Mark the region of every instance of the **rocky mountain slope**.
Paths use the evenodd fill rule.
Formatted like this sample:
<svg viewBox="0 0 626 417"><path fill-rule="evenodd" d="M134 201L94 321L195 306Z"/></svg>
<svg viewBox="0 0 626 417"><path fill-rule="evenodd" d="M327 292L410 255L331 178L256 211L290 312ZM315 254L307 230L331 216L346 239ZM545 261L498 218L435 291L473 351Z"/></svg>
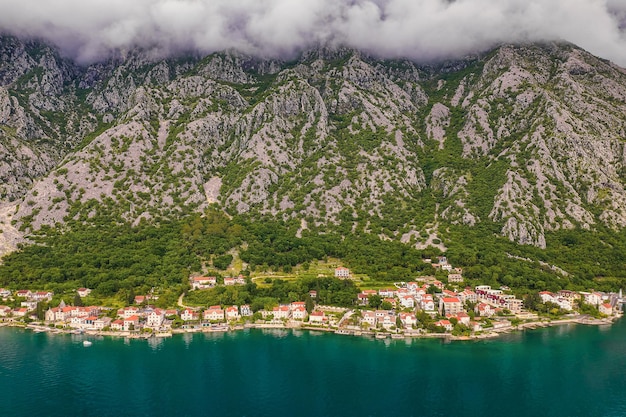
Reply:
<svg viewBox="0 0 626 417"><path fill-rule="evenodd" d="M180 216L216 203L232 214L247 213L254 217L271 216L298 223L301 230L339 227L346 231L358 229L419 246L437 242L437 233L449 224L488 225L513 241L544 247L546 232L566 228L626 227L625 157L626 125L626 71L569 44L505 45L482 57L435 65L420 65L407 61L382 61L351 50L315 49L290 62L260 60L233 52L153 62L139 51L82 69L60 57L48 46L4 36L0 41L0 179L1 239L8 246L41 226L86 221L98 215L133 222Z"/></svg>

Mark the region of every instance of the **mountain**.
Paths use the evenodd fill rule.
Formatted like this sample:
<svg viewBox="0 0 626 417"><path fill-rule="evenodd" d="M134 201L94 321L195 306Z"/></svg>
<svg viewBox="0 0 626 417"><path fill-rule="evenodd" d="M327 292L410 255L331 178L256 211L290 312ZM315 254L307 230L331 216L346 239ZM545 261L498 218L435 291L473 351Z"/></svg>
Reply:
<svg viewBox="0 0 626 417"><path fill-rule="evenodd" d="M419 64L405 60L381 60L354 50L321 48L306 51L295 61L265 60L230 51L204 56L155 60L139 49L84 68L64 59L49 45L7 36L0 38L0 229L0 250L7 251L42 226L69 225L106 218L113 222L153 222L201 211L215 203L231 214L244 214L254 219L271 217L297 224L300 230L364 231L421 248L431 244L446 249L441 240L450 226L482 227L518 243L546 247L546 234L559 230L622 230L626 225L626 70L566 43L503 45L484 55L443 63Z"/></svg>

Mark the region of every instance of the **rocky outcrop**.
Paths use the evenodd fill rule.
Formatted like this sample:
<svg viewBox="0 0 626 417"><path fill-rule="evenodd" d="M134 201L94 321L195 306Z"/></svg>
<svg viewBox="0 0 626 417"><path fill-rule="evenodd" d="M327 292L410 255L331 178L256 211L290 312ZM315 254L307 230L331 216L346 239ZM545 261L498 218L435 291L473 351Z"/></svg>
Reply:
<svg viewBox="0 0 626 417"><path fill-rule="evenodd" d="M217 203L231 213L276 217L312 228L341 223L379 235L424 245L418 239L436 234L435 225L455 224L472 227L482 222L494 223L504 236L519 243L545 246L547 232L565 228L592 229L601 223L617 230L626 226L626 72L569 44L505 45L487 55L441 66L422 67L407 61L383 62L353 50L322 48L305 52L296 63L259 59L231 51L200 58L156 60L138 50L83 69L63 60L48 46L5 37L0 42L0 203L20 202L14 222L25 234L42 226L71 221L84 222L101 213L131 222L179 216Z"/></svg>

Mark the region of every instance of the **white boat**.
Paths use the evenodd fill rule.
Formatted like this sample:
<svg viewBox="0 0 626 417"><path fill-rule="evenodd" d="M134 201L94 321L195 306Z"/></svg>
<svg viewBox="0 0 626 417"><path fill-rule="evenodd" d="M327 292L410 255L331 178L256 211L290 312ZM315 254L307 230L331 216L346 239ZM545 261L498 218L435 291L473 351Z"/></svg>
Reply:
<svg viewBox="0 0 626 417"><path fill-rule="evenodd" d="M83 342L83 346L86 347L92 346L92 342L88 340L84 340Z"/></svg>

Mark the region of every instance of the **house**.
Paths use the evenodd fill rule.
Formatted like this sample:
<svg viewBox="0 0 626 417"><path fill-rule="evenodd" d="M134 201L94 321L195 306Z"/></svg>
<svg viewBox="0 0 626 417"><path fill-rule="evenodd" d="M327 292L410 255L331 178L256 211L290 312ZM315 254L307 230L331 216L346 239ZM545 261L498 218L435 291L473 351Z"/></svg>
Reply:
<svg viewBox="0 0 626 417"><path fill-rule="evenodd" d="M20 306L23 307L27 308L29 311L33 311L37 308L38 302L36 301L24 301L20 303Z"/></svg>
<svg viewBox="0 0 626 417"><path fill-rule="evenodd" d="M224 285L230 286L233 285L245 285L245 278L241 275L237 277L225 277L224 280Z"/></svg>
<svg viewBox="0 0 626 417"><path fill-rule="evenodd" d="M555 302L555 299L554 294L548 291L542 291L540 292L539 293L539 297L541 298L542 302L542 303L551 302Z"/></svg>
<svg viewBox="0 0 626 417"><path fill-rule="evenodd" d="M375 327L377 323L377 320L376 313L372 311L364 311L362 314L362 322L369 324L371 327Z"/></svg>
<svg viewBox="0 0 626 417"><path fill-rule="evenodd" d="M504 303L505 308L509 310L512 314L516 314L521 313L523 306L523 300L517 299L513 297L514 298L507 298L505 304Z"/></svg>
<svg viewBox="0 0 626 417"><path fill-rule="evenodd" d="M213 276L209 277L200 276L202 277L195 277L191 278L191 281L192 289L205 289L214 287L217 283L217 279Z"/></svg>
<svg viewBox="0 0 626 417"><path fill-rule="evenodd" d="M54 293L50 291L38 291L40 292L31 293L30 299L37 301L51 301L53 297Z"/></svg>
<svg viewBox="0 0 626 417"><path fill-rule="evenodd" d="M123 324L124 322L124 330L127 331L134 330L138 330L139 328L139 316L135 315L124 319Z"/></svg>
<svg viewBox="0 0 626 417"><path fill-rule="evenodd" d="M30 298L32 296L32 292L29 290L18 290L15 295L16 295L16 297L26 298Z"/></svg>
<svg viewBox="0 0 626 417"><path fill-rule="evenodd" d="M402 307L407 308L415 308L415 298L409 295L407 295L400 298L400 303Z"/></svg>
<svg viewBox="0 0 626 417"><path fill-rule="evenodd" d="M461 302L458 297L441 297L439 301L439 315L448 314L456 314L463 311L463 306Z"/></svg>
<svg viewBox="0 0 626 417"><path fill-rule="evenodd" d="M181 314L181 319L184 321L194 321L199 320L199 313L189 308L185 308Z"/></svg>
<svg viewBox="0 0 626 417"><path fill-rule="evenodd" d="M440 290L442 290L444 289L444 285L441 281L437 280L434 280L431 284Z"/></svg>
<svg viewBox="0 0 626 417"><path fill-rule="evenodd" d="M177 316L179 313L177 309L166 309L165 311L165 315L166 317Z"/></svg>
<svg viewBox="0 0 626 417"><path fill-rule="evenodd" d="M137 304L142 304L147 301L147 297L142 295L138 295L134 297L134 303Z"/></svg>
<svg viewBox="0 0 626 417"><path fill-rule="evenodd" d="M448 275L448 282L451 283L461 283L464 281L462 276L461 274L453 273Z"/></svg>
<svg viewBox="0 0 626 417"><path fill-rule="evenodd" d="M395 314L394 314L390 312L390 313L384 316L379 319L377 317L377 321L383 328L387 329L391 329L389 328L396 326L396 318Z"/></svg>
<svg viewBox="0 0 626 417"><path fill-rule="evenodd" d="M275 319L289 319L291 314L290 306L286 305L281 305L273 308L272 313Z"/></svg>
<svg viewBox="0 0 626 417"><path fill-rule="evenodd" d="M225 317L227 321L235 321L240 319L241 317L239 310L237 306L234 305L225 309Z"/></svg>
<svg viewBox="0 0 626 417"><path fill-rule="evenodd" d="M223 322L225 319L225 311L218 305L213 305L215 306L210 306L208 309L203 312L203 319L205 320L212 321L216 321Z"/></svg>
<svg viewBox="0 0 626 417"><path fill-rule="evenodd" d="M430 294L425 294L422 298L420 305L422 310L427 311L433 311L435 310L435 306L433 296Z"/></svg>
<svg viewBox="0 0 626 417"><path fill-rule="evenodd" d="M350 270L347 268L342 266L335 268L334 276L337 278L343 279L350 278Z"/></svg>
<svg viewBox="0 0 626 417"><path fill-rule="evenodd" d="M82 298L88 296L91 292L93 290L86 288L79 288L77 291L78 295Z"/></svg>
<svg viewBox="0 0 626 417"><path fill-rule="evenodd" d="M482 317L490 317L494 315L495 314L495 310L488 304L484 303L481 302L475 306L475 313Z"/></svg>
<svg viewBox="0 0 626 417"><path fill-rule="evenodd" d="M302 301L296 301L298 302L294 302L290 303L290 307L292 310L299 307L306 307L306 303Z"/></svg>
<svg viewBox="0 0 626 417"><path fill-rule="evenodd" d="M415 314L413 313L400 313L399 316L402 323L406 328L409 328L417 324L417 320Z"/></svg>
<svg viewBox="0 0 626 417"><path fill-rule="evenodd" d="M15 309L12 312L15 317L22 317L26 316L29 310L27 308L21 307L23 308Z"/></svg>
<svg viewBox="0 0 626 417"><path fill-rule="evenodd" d="M602 294L597 292L593 292L589 293L581 292L582 297L583 295L584 302L591 305L598 306L602 301Z"/></svg>
<svg viewBox="0 0 626 417"><path fill-rule="evenodd" d="M309 297L316 299L314 298L317 298L317 291L313 290L309 291Z"/></svg>
<svg viewBox="0 0 626 417"><path fill-rule="evenodd" d="M253 313L251 309L250 305L245 304L240 306L240 310L241 316L252 316Z"/></svg>
<svg viewBox="0 0 626 417"><path fill-rule="evenodd" d="M138 307L130 306L118 310L117 315L124 319L131 317L135 315L139 315L139 311L140 311Z"/></svg>
<svg viewBox="0 0 626 417"><path fill-rule="evenodd" d="M483 329L481 324L475 321L471 321L469 326L471 331L475 332L482 331Z"/></svg>
<svg viewBox="0 0 626 417"><path fill-rule="evenodd" d="M574 305L576 300L580 300L581 296L580 294L574 291L566 290L560 290L557 294L557 296L564 299L568 301L570 305Z"/></svg>
<svg viewBox="0 0 626 417"><path fill-rule="evenodd" d="M7 289L1 288L0 289L0 297L5 298L9 297L11 295L11 291Z"/></svg>
<svg viewBox="0 0 626 417"><path fill-rule="evenodd" d="M103 317L97 319L93 321L93 328L97 330L101 330L105 328L106 327L110 327L113 320L109 317Z"/></svg>
<svg viewBox="0 0 626 417"><path fill-rule="evenodd" d="M448 319L452 318L456 318L458 322L469 327L470 323L470 316L465 312L460 312L454 315L449 314L446 316Z"/></svg>
<svg viewBox="0 0 626 417"><path fill-rule="evenodd" d="M363 291L357 295L357 301L359 305L367 305L369 302L369 297L372 295L376 294L376 290L365 290Z"/></svg>
<svg viewBox="0 0 626 417"><path fill-rule="evenodd" d="M503 320L494 321L493 324L493 328L496 329L501 329L511 327L511 322L508 320L503 319Z"/></svg>
<svg viewBox="0 0 626 417"><path fill-rule="evenodd" d="M113 321L110 326L112 330L119 331L125 330L124 329L124 320L122 320L118 319Z"/></svg>
<svg viewBox="0 0 626 417"><path fill-rule="evenodd" d="M435 321L434 325L439 327L443 327L446 331L452 331L454 326L452 324L449 320L440 320L436 322Z"/></svg>
<svg viewBox="0 0 626 417"><path fill-rule="evenodd" d="M322 311L313 311L309 316L309 322L312 323L322 323L326 321L326 317L324 312Z"/></svg>
<svg viewBox="0 0 626 417"><path fill-rule="evenodd" d="M466 289L458 294L459 299L464 303L470 301L468 302L476 303L478 300L477 294L469 288L466 288Z"/></svg>
<svg viewBox="0 0 626 417"><path fill-rule="evenodd" d="M157 308L148 313L146 316L146 327L156 328L160 327L163 323L165 319L165 311Z"/></svg>
<svg viewBox="0 0 626 417"><path fill-rule="evenodd" d="M0 317L4 317L8 316L11 312L11 308L9 307L4 305L0 305Z"/></svg>
<svg viewBox="0 0 626 417"><path fill-rule="evenodd" d="M612 315L613 311L613 309L610 303L602 303L604 304L600 304L598 308L600 313L607 315Z"/></svg>
<svg viewBox="0 0 626 417"><path fill-rule="evenodd" d="M306 319L308 313L307 312L306 308L302 307L297 307L292 310L292 318L295 320L300 320L302 321Z"/></svg>
<svg viewBox="0 0 626 417"><path fill-rule="evenodd" d="M381 297L385 298L389 297L390 298L395 297L396 293L396 290L391 288L387 288L389 289L380 289L378 292L378 293Z"/></svg>

